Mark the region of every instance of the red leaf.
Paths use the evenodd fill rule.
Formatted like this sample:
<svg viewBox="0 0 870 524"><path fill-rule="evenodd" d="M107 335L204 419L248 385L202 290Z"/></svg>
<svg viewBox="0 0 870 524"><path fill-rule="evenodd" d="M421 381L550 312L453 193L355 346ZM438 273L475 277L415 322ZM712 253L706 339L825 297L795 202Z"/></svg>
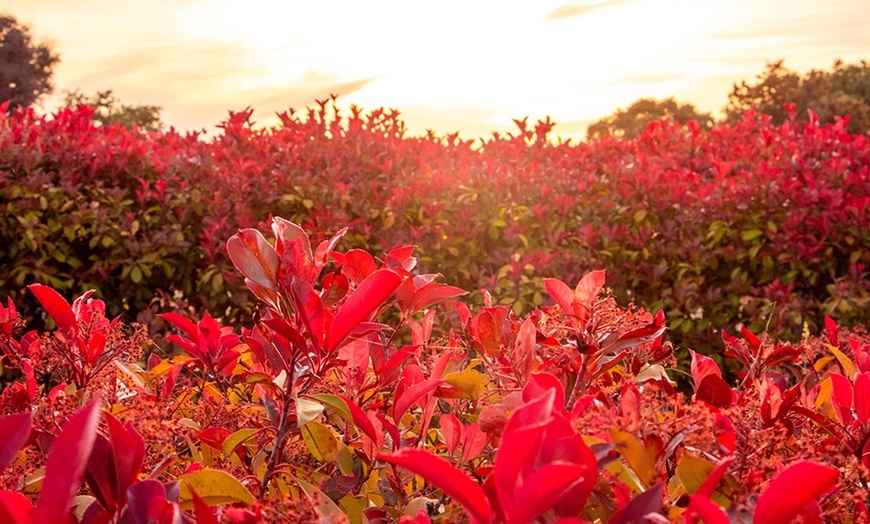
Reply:
<svg viewBox="0 0 870 524"><path fill-rule="evenodd" d="M833 319L828 316L825 316L824 321L827 332L828 340L830 344L836 347L839 347L839 329L837 323Z"/></svg>
<svg viewBox="0 0 870 524"><path fill-rule="evenodd" d="M216 450L222 450L223 442L233 433L229 430L222 427L212 427L204 430L195 436L195 437L203 443Z"/></svg>
<svg viewBox="0 0 870 524"><path fill-rule="evenodd" d="M325 311L319 294L315 291L310 283L304 280L298 279L294 279L292 285L292 291L291 295L294 301L294 306L299 317L300 317L307 328L310 340L314 343L314 347L319 350L323 346L325 318Z"/></svg>
<svg viewBox="0 0 870 524"><path fill-rule="evenodd" d="M19 451L27 442L31 433L32 421L32 416L30 412L24 413L17 413L0 418L0 474L12 462Z"/></svg>
<svg viewBox="0 0 870 524"><path fill-rule="evenodd" d="M326 349L330 352L336 349L356 327L361 322L370 320L371 315L377 311L395 291L402 281L402 277L393 271L385 269L379 269L364 279L341 307L336 315L327 337Z"/></svg>
<svg viewBox="0 0 870 524"><path fill-rule="evenodd" d="M33 521L29 518L33 508L29 500L19 493L8 491L0 491L0 522L11 524L29 524Z"/></svg>
<svg viewBox="0 0 870 524"><path fill-rule="evenodd" d="M461 461L466 462L475 459L483 450L486 445L488 435L482 431L477 423L473 423L466 427L462 445Z"/></svg>
<svg viewBox="0 0 870 524"><path fill-rule="evenodd" d="M313 259L315 268L319 271L328 261L330 255L343 236L347 233L348 229L347 227L343 228L328 241L324 241L320 243L315 251Z"/></svg>
<svg viewBox="0 0 870 524"><path fill-rule="evenodd" d="M347 405L354 423L364 434L374 441L377 441L377 433L371 421L362 409L355 403L348 398L342 395L336 394L336 396L342 399Z"/></svg>
<svg viewBox="0 0 870 524"><path fill-rule="evenodd" d="M543 465L526 478L509 500L500 500L504 508L509 523L522 523L533 522L545 512L560 502L575 485L585 480L584 475L591 475L597 477L597 471L593 473L589 471L585 465L562 462L552 462Z"/></svg>
<svg viewBox="0 0 870 524"><path fill-rule="evenodd" d="M398 426L402 417L412 405L443 383L443 380L428 379L417 383L403 391L397 398L393 406L393 419Z"/></svg>
<svg viewBox="0 0 870 524"><path fill-rule="evenodd" d="M528 378L535 362L536 350L536 341L537 329L531 318L526 318L518 331L513 350L511 360L516 368L517 378L524 383Z"/></svg>
<svg viewBox="0 0 870 524"><path fill-rule="evenodd" d="M220 524L217 518L211 510L209 506L188 482L188 488L190 491L192 498L196 520L196 524Z"/></svg>
<svg viewBox="0 0 870 524"><path fill-rule="evenodd" d="M560 306L565 314L573 314L573 305L575 297L574 292L563 282L557 279L545 278L544 281L545 288L547 292Z"/></svg>
<svg viewBox="0 0 870 524"><path fill-rule="evenodd" d="M468 292L457 287L435 283L430 283L415 292L410 311L415 312L424 309L444 300L461 296L468 294Z"/></svg>
<svg viewBox="0 0 870 524"><path fill-rule="evenodd" d="M106 421L108 426L110 439L114 453L115 468L119 485L120 492L124 492L131 485L137 481L137 477L142 465L145 454L145 442L143 438L129 422L123 426L112 414L106 413Z"/></svg>
<svg viewBox="0 0 870 524"><path fill-rule="evenodd" d="M39 284L32 284L27 287L36 297L64 335L74 339L78 332L77 320L72 308L66 300L51 287Z"/></svg>
<svg viewBox="0 0 870 524"><path fill-rule="evenodd" d="M197 336L197 327L192 321L183 316L176 313L165 313L157 315L161 318L169 322L184 332L191 339L195 339Z"/></svg>
<svg viewBox="0 0 870 524"><path fill-rule="evenodd" d="M732 455L719 461L698 489L696 494L707 496L712 496L715 489L718 484L724 476L734 459Z"/></svg>
<svg viewBox="0 0 870 524"><path fill-rule="evenodd" d="M722 509L707 496L697 494L689 496L689 503L684 514L684 524L695 524L700 521L706 524L730 524L731 521Z"/></svg>
<svg viewBox="0 0 870 524"><path fill-rule="evenodd" d="M482 488L462 471L441 458L425 450L411 449L404 449L394 454L382 454L377 458L411 471L438 487L446 494L454 499L467 511L474 522L485 523L490 521L490 506Z"/></svg>
<svg viewBox="0 0 870 524"><path fill-rule="evenodd" d="M278 276L281 282L288 286L295 277L313 285L319 271L314 268L313 256L309 238L306 232L298 225L280 217L273 217L272 229L276 239L275 249L278 255L281 265L280 273Z"/></svg>
<svg viewBox="0 0 870 524"><path fill-rule="evenodd" d="M870 418L870 373L863 372L855 373L853 388L854 386L854 400L855 410L858 421L862 424L866 424Z"/></svg>
<svg viewBox="0 0 870 524"><path fill-rule="evenodd" d="M720 368L712 358L699 354L690 349L689 351L691 355L691 363L690 368L696 392L703 379L710 374L722 377Z"/></svg>
<svg viewBox="0 0 870 524"><path fill-rule="evenodd" d="M229 257L238 271L248 279L271 291L278 291L278 274L280 266L280 257L274 248L270 245L259 231L255 229L245 229L234 235L228 240L226 246Z"/></svg>
<svg viewBox="0 0 870 524"><path fill-rule="evenodd" d="M741 332L744 338L749 345L752 350L757 353L760 347L761 343L759 338L744 327L741 327Z"/></svg>
<svg viewBox="0 0 870 524"><path fill-rule="evenodd" d="M351 249L338 260L342 267L343 271L354 283L358 285L366 278L377 270L377 266L373 258L368 252L358 249Z"/></svg>
<svg viewBox="0 0 870 524"><path fill-rule="evenodd" d="M440 416L440 425L444 438L444 442L448 451L448 455L452 457L459 444L462 439L462 434L463 426L454 414L444 414Z"/></svg>
<svg viewBox="0 0 870 524"><path fill-rule="evenodd" d="M736 447L736 434L733 426L730 420L724 415L720 413L716 413L714 419L715 434L718 442L733 455Z"/></svg>
<svg viewBox="0 0 870 524"><path fill-rule="evenodd" d="M727 383L723 379L716 375L711 374L703 378L696 391L695 398L719 409L728 408L732 403L733 395L733 391Z"/></svg>
<svg viewBox="0 0 870 524"><path fill-rule="evenodd" d="M46 470L36 511L40 518L33 517L35 521L65 523L72 499L76 493L94 443L100 414L100 398L95 398L68 420L55 440L46 462Z"/></svg>
<svg viewBox="0 0 870 524"><path fill-rule="evenodd" d="M801 510L805 505L832 488L839 478L839 471L835 468L822 465L807 461L802 461L790 466L778 474L758 498L752 523L765 524L788 524Z"/></svg>
<svg viewBox="0 0 870 524"><path fill-rule="evenodd" d="M618 511L608 520L608 524L632 524L645 521L644 516L653 513L661 513L663 504L662 499L663 485L659 484L634 497L626 506Z"/></svg>
<svg viewBox="0 0 870 524"><path fill-rule="evenodd" d="M832 393L831 398L835 413L841 424L848 425L852 420L852 410L853 390L851 381L844 376L838 373L831 373Z"/></svg>
<svg viewBox="0 0 870 524"><path fill-rule="evenodd" d="M576 286L574 292L575 315L582 320L585 318L593 303L602 290L605 283L605 270L597 270L590 272L583 276Z"/></svg>

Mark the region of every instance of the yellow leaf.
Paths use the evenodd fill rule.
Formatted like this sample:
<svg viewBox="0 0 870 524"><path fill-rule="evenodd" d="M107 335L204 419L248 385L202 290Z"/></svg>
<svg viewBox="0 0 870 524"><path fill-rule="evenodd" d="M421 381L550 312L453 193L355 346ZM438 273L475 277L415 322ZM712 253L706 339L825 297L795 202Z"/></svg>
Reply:
<svg viewBox="0 0 870 524"><path fill-rule="evenodd" d="M178 477L180 490L179 503L183 509L193 509L193 498L191 490L193 490L209 505L238 503L251 504L254 499L250 492L236 478L225 472L217 470L204 469L185 474Z"/></svg>
<svg viewBox="0 0 870 524"><path fill-rule="evenodd" d="M686 454L682 458L678 464L676 473L685 489L690 494L695 494L715 467L713 463L703 459Z"/></svg>
<svg viewBox="0 0 870 524"><path fill-rule="evenodd" d="M252 428L244 428L233 433L225 439L222 445L222 451L225 456L229 457L238 446L242 444L259 431L259 430Z"/></svg>
<svg viewBox="0 0 870 524"><path fill-rule="evenodd" d="M813 369L817 372L821 372L825 367L830 362L836 358L833 356L827 356L818 359L813 365Z"/></svg>
<svg viewBox="0 0 870 524"><path fill-rule="evenodd" d="M820 413L828 418L833 419L835 418L834 408L831 400L833 388L832 382L830 377L828 374L820 383L820 389L815 401L815 407Z"/></svg>
<svg viewBox="0 0 870 524"><path fill-rule="evenodd" d="M304 441L309 451L314 458L321 462L331 461L338 452L338 441L330 429L324 425L316 421L311 421L301 428L301 433Z"/></svg>
<svg viewBox="0 0 870 524"><path fill-rule="evenodd" d="M474 400L480 399L487 391L487 387L489 380L486 375L471 368L466 368L465 370L451 373L443 378L447 383L461 391L467 398Z"/></svg>
<svg viewBox="0 0 870 524"><path fill-rule="evenodd" d="M648 437L645 443L633 435L618 428L612 427L609 430L612 442L618 446L618 450L631 468L636 474L646 489L651 487L657 477L656 463L662 451L662 445L660 440L654 437Z"/></svg>
<svg viewBox="0 0 870 524"><path fill-rule="evenodd" d="M305 493L309 497L318 502L319 504L315 506L315 510L323 517L326 522L340 521L346 516L339 506L315 486L297 478L296 482Z"/></svg>
<svg viewBox="0 0 870 524"><path fill-rule="evenodd" d="M837 348L829 344L825 344L825 345L837 359L843 368L844 375L851 380L853 379L856 372L856 368L853 362L842 352Z"/></svg>

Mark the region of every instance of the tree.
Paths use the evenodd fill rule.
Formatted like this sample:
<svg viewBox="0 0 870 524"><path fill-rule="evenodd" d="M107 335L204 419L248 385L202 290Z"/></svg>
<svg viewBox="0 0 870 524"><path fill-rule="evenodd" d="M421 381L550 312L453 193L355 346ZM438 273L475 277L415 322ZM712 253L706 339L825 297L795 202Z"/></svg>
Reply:
<svg viewBox="0 0 870 524"><path fill-rule="evenodd" d="M832 71L812 70L802 76L784 66L784 59L766 65L766 70L757 76L756 84L749 84L745 81L735 85L729 97L729 102L725 109L727 122L733 123L739 120L745 112L751 109L770 116L772 124L779 125L791 118L791 111L798 122L809 119L808 110L813 111L822 123L833 123L837 117L850 116L848 131L856 133L870 132L870 65L866 61L848 65L839 60L834 63Z"/></svg>
<svg viewBox="0 0 870 524"><path fill-rule="evenodd" d="M142 105L138 106L122 104L113 94L112 90L100 91L89 97L77 89L73 91L65 91L64 107L75 107L79 105L86 105L95 111L93 120L101 125L110 126L120 123L124 127L131 128L135 126L142 130L149 131L160 131L164 127L160 117L161 107L152 105Z"/></svg>
<svg viewBox="0 0 870 524"><path fill-rule="evenodd" d="M42 95L52 92L52 68L61 60L46 43L35 44L32 40L29 27L19 24L15 18L3 13L0 17L0 102L10 101L9 111L18 106L29 107Z"/></svg>
<svg viewBox="0 0 870 524"><path fill-rule="evenodd" d="M642 98L632 103L626 110L619 109L611 115L604 118L589 126L587 133L587 139L597 138L607 135L629 138L634 138L650 123L664 118L684 124L695 120L704 130L713 127L714 119L710 114L698 112L693 104L677 102L673 97L661 101L649 98Z"/></svg>

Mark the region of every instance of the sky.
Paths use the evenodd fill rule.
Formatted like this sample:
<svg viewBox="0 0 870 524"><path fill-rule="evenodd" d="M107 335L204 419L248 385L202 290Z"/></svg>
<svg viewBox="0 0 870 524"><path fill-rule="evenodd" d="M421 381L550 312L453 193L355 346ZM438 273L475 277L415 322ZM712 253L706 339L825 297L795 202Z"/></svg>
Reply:
<svg viewBox="0 0 870 524"><path fill-rule="evenodd" d="M123 103L161 106L163 121L181 131L204 131L211 135L230 112L252 107L258 126L276 125L276 113L303 109L335 93L341 106L354 104L368 111L381 107L399 109L410 134L459 132L467 140L516 129L511 119L527 117L532 121L549 117L557 123L553 133L564 138L582 139L589 124L642 97L675 98L718 116L735 82L754 80L768 62L783 59L788 68L804 73L811 69L830 69L836 58L852 63L870 57L870 0L446 0L424 2L411 0L335 0L328 2L285 0L0 0L0 9L29 26L36 41L48 41L62 57L54 71L55 97L43 103L48 111L64 91L78 89L87 95L110 88Z"/></svg>

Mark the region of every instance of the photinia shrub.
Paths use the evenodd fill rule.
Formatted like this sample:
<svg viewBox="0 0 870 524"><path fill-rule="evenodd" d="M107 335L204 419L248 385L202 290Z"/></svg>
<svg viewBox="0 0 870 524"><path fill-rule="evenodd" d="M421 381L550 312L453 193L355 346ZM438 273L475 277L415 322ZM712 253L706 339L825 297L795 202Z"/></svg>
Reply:
<svg viewBox="0 0 870 524"><path fill-rule="evenodd" d="M553 277L541 283L554 302L519 316L487 291L475 311L457 300L465 292L419 270L413 248L396 247L377 258L360 249L339 249L350 229L315 244L301 225L275 216L270 241L256 229L241 229L226 242L227 255L260 305L239 331L207 314L192 318L185 310L162 313L175 331L162 337L181 351L175 355L153 345L142 360L136 349L154 344L140 330L105 318L105 305L88 293L70 303L49 286L30 287L57 327L52 333L27 332L12 301L0 309L0 359L4 373L0 405L0 516L4 522L138 523L327 521L372 522L756 522L864 522L868 517L865 502L870 409L870 337L862 327L850 329L825 318L826 333L791 344L743 328L738 336L724 335L716 352L739 371L730 378L713 358L690 352L691 394L673 386L678 364L666 335L667 315L618 305L608 288L607 271L585 273L573 286Z"/></svg>
<svg viewBox="0 0 870 524"><path fill-rule="evenodd" d="M42 283L73 297L93 288L112 314L148 324L156 338L169 326L156 315L171 310L201 318L205 313L238 330L259 299L247 291L224 248L225 239L247 227L269 228L272 214L286 217L319 238L348 226L344 244L376 256L413 244L422 272L443 271L446 281L484 300L477 290L485 288L518 315L552 303L543 280L556 275L572 284L591 270L606 268L616 299L663 311L678 350L714 348L723 330L734 334L742 326L792 343L822 328L819 319L829 315L847 327L869 323L866 306L870 291L867 264L870 157L867 136L847 133L847 119L823 127L816 119L773 126L766 117L748 113L739 122L706 130L656 121L632 141L610 137L577 145L552 138L554 123L517 120L517 131L472 142L451 136L408 136L396 110L340 110L332 99L303 112L282 114L280 127L255 130L251 110L230 114L214 138L174 132L140 133L121 127L93 126L90 109L65 109L43 118L28 110L0 116L0 224L0 282L32 328L43 327L38 302L26 286Z"/></svg>

